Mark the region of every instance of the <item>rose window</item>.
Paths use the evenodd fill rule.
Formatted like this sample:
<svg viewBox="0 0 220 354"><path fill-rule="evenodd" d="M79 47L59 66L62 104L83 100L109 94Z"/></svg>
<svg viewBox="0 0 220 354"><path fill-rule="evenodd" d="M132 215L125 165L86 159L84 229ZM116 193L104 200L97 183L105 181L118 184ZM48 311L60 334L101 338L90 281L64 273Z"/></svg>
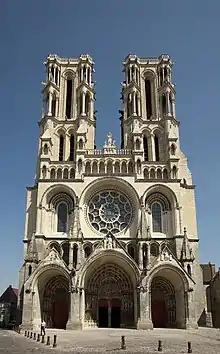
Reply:
<svg viewBox="0 0 220 354"><path fill-rule="evenodd" d="M108 191L103 191L98 193L93 196L89 203L88 210L88 217L89 221L93 228L103 234L107 234L109 232L116 234L124 230L129 224L131 220L132 214L132 208L130 202L125 195L117 191L110 190Z"/></svg>

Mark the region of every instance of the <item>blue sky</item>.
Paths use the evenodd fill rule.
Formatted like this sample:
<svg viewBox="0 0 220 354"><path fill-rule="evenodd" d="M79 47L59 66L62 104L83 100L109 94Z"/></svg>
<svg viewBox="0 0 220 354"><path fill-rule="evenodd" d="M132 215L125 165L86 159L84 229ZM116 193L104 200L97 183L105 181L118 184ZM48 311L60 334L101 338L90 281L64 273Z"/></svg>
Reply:
<svg viewBox="0 0 220 354"><path fill-rule="evenodd" d="M188 158L196 189L197 214L200 243L200 254L201 262L211 261L219 265L220 235L218 221L220 217L219 201L220 197L219 178L220 174L219 153L219 137L220 125L219 104L220 100L219 79L219 68L220 48L219 44L220 22L220 0L213 0L208 3L203 0L185 1L111 0L78 1L70 0L24 1L2 0L0 6L0 27L1 45L0 68L1 126L0 152L1 160L0 187L1 207L0 292L10 284L17 285L18 270L22 262L26 196L26 186L33 185L37 152L38 127L37 123L41 114L41 81L45 79L43 62L48 53L55 53L60 56L77 57L81 53L89 53L94 59L96 66L95 74L97 98L96 107L98 111L97 128L97 146L102 145L107 132L111 130L119 146L120 132L118 109L120 109L120 83L123 79L122 64L124 57L129 53L134 53L141 57L156 56L168 52L174 61L173 76L177 91L176 100L177 119L180 120L181 146Z"/></svg>

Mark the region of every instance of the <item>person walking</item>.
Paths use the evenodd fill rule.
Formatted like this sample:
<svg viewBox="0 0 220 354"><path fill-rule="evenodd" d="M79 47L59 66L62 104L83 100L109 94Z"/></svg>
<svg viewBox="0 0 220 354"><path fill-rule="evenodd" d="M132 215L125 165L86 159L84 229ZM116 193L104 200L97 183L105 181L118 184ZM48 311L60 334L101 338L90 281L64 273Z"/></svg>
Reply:
<svg viewBox="0 0 220 354"><path fill-rule="evenodd" d="M46 333L45 332L46 322L43 320L41 323L41 336L44 335L44 337Z"/></svg>

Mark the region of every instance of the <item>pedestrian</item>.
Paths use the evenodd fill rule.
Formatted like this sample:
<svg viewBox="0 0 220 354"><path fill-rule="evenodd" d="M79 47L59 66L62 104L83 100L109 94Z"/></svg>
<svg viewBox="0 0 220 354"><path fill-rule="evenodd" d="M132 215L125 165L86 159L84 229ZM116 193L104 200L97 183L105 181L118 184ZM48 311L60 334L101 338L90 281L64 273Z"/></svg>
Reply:
<svg viewBox="0 0 220 354"><path fill-rule="evenodd" d="M44 337L46 333L45 332L46 322L43 320L42 319L41 326L41 336L44 335Z"/></svg>

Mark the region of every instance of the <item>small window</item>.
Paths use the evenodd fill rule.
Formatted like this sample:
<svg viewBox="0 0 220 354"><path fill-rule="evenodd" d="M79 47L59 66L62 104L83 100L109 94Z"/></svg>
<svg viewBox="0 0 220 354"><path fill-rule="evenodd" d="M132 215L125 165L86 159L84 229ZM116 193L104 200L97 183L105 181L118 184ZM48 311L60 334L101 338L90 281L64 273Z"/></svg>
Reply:
<svg viewBox="0 0 220 354"><path fill-rule="evenodd" d="M191 267L188 263L187 268L187 272L189 275L189 276L193 275L191 273Z"/></svg>
<svg viewBox="0 0 220 354"><path fill-rule="evenodd" d="M57 214L58 218L57 227L57 231L60 232L67 232L67 215L68 211L66 203L62 202L58 205Z"/></svg>
<svg viewBox="0 0 220 354"><path fill-rule="evenodd" d="M61 134L60 138L59 153L59 161L63 161L64 155L64 138Z"/></svg>
<svg viewBox="0 0 220 354"><path fill-rule="evenodd" d="M45 156L46 155L48 154L48 149L49 151L48 146L46 143L44 146L43 152Z"/></svg>
<svg viewBox="0 0 220 354"><path fill-rule="evenodd" d="M32 273L32 267L33 266L29 265L28 270L28 275L29 277Z"/></svg>
<svg viewBox="0 0 220 354"><path fill-rule="evenodd" d="M151 88L151 82L148 78L145 82L145 91L146 107L147 115L147 119L150 119L152 115L152 105Z"/></svg>
<svg viewBox="0 0 220 354"><path fill-rule="evenodd" d="M63 252L62 257L64 261L66 264L67 265L69 265L69 245L66 243L62 245L62 248Z"/></svg>
<svg viewBox="0 0 220 354"><path fill-rule="evenodd" d="M129 246L128 244L128 252L130 256L134 259L135 259L135 251L134 246L130 244Z"/></svg>
<svg viewBox="0 0 220 354"><path fill-rule="evenodd" d="M148 147L148 140L146 136L145 135L143 139L144 149L144 161L148 161L149 160Z"/></svg>
<svg viewBox="0 0 220 354"><path fill-rule="evenodd" d="M152 212L153 231L154 232L162 232L162 210L161 205L157 202L155 202L152 206L151 210Z"/></svg>
<svg viewBox="0 0 220 354"><path fill-rule="evenodd" d="M91 246L86 246L84 250L85 258L88 258L92 252Z"/></svg>
<svg viewBox="0 0 220 354"><path fill-rule="evenodd" d="M74 140L74 135L71 135L70 140L70 153L69 160L72 161L74 160L74 143L75 145Z"/></svg>
<svg viewBox="0 0 220 354"><path fill-rule="evenodd" d="M155 145L155 158L157 162L158 160L159 162L160 158L159 154L160 156L159 151L159 141L158 136L155 135L154 139Z"/></svg>

